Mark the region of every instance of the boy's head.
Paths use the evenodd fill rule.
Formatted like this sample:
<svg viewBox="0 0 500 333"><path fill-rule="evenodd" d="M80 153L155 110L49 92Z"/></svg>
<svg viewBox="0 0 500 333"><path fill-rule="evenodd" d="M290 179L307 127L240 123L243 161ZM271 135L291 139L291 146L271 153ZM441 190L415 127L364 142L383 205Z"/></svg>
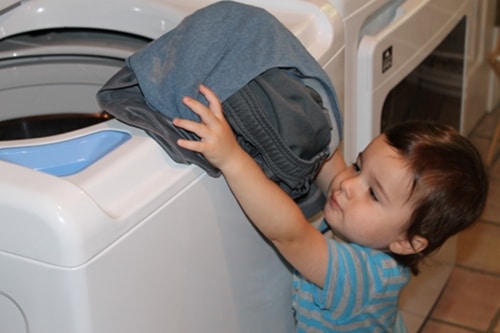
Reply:
<svg viewBox="0 0 500 333"><path fill-rule="evenodd" d="M452 128L448 126L434 123L416 122L407 122L388 129L384 132L385 140L390 146L394 147L400 156L405 160L410 171L413 175L410 198L412 205L412 211L406 234L408 239L421 237L427 240L427 245L422 251L408 255L394 255L399 262L411 268L414 273L418 273L417 264L421 258L439 248L448 238L470 226L478 219L484 208L486 202L488 189L488 179L480 155L475 147L465 138Z"/></svg>
<svg viewBox="0 0 500 333"><path fill-rule="evenodd" d="M471 225L480 216L485 204L488 186L487 177L479 154L470 142L450 127L433 123L417 122L407 122L391 128L373 140L364 151L360 153L355 163L338 174L332 181L324 211L325 219L337 236L351 242L389 252L400 264L408 266L416 275L420 259L437 249L451 236Z"/></svg>

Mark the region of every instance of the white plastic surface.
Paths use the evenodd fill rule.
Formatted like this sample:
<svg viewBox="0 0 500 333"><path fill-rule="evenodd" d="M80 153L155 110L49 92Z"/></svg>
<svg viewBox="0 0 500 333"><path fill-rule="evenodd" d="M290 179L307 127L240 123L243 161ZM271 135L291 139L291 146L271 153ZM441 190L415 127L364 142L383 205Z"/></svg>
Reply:
<svg viewBox="0 0 500 333"><path fill-rule="evenodd" d="M23 333L27 332L27 325L26 320L21 310L15 302L6 295L0 293L0 312L1 316L0 325L0 332L4 332Z"/></svg>
<svg viewBox="0 0 500 333"><path fill-rule="evenodd" d="M8 267L0 277L0 288L14 298L28 320L31 333L103 333L116 332L125 333L204 332L209 333L232 332L261 332L288 333L292 331L291 294L291 274L271 246L267 244L242 213L224 181L204 175L181 191L157 210L83 265L70 268L45 264L40 262L0 252L0 267Z"/></svg>

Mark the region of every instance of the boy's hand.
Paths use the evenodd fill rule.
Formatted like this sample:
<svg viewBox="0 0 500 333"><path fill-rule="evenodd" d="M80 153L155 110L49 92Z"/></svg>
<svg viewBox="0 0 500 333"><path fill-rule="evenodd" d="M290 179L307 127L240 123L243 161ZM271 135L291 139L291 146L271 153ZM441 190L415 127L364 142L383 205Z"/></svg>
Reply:
<svg viewBox="0 0 500 333"><path fill-rule="evenodd" d="M234 153L241 149L235 138L231 128L224 116L221 103L215 93L205 86L201 85L199 90L205 97L209 103L209 108L198 101L190 97L184 97L182 102L200 117L201 121L197 122L184 119L176 118L173 120L173 124L178 127L196 134L200 139L200 141L195 141L179 139L177 143L183 148L197 152L202 153L208 161L216 167L222 170L227 162L234 156Z"/></svg>

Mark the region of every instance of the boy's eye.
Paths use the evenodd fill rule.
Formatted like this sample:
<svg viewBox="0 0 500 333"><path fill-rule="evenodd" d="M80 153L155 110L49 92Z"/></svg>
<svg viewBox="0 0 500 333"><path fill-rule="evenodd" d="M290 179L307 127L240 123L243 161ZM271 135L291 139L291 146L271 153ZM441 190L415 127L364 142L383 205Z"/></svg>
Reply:
<svg viewBox="0 0 500 333"><path fill-rule="evenodd" d="M374 192L372 188L370 188L369 191L369 193L371 197L373 200L378 202L379 201L377 196L375 192Z"/></svg>
<svg viewBox="0 0 500 333"><path fill-rule="evenodd" d="M361 171L361 154L358 156L356 161L352 163L353 170L357 173L360 173ZM370 186L369 190L369 194L372 199L373 200L377 202L379 201L377 196L373 189Z"/></svg>
<svg viewBox="0 0 500 333"><path fill-rule="evenodd" d="M352 168L353 166L354 171L358 173L361 172L361 153L359 153L356 159L357 160L352 163Z"/></svg>

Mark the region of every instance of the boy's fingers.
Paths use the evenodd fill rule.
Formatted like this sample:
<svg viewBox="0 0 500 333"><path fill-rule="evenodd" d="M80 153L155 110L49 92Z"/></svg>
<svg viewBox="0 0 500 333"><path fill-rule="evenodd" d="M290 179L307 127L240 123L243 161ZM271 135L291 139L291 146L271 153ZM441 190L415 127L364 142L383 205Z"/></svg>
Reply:
<svg viewBox="0 0 500 333"><path fill-rule="evenodd" d="M188 96L187 96L183 98L183 103L195 113L203 120L208 119L211 117L211 113L206 106L197 100L192 98Z"/></svg>
<svg viewBox="0 0 500 333"><path fill-rule="evenodd" d="M202 144L198 141L194 141L182 139L178 139L177 142L178 145L183 148L193 151L198 152L202 152Z"/></svg>
<svg viewBox="0 0 500 333"><path fill-rule="evenodd" d="M222 115L222 111L221 104L218 97L217 96L212 90L207 87L203 85L200 85L200 91L205 97L209 103L210 109L218 118Z"/></svg>
<svg viewBox="0 0 500 333"><path fill-rule="evenodd" d="M201 113L203 113L205 108L199 101L188 96L185 96L182 100L185 105L189 107L192 111L201 116L200 112Z"/></svg>
<svg viewBox="0 0 500 333"><path fill-rule="evenodd" d="M203 136L202 134L204 127L200 123L180 118L174 118L172 121L175 126L186 130L194 133L201 137Z"/></svg>

